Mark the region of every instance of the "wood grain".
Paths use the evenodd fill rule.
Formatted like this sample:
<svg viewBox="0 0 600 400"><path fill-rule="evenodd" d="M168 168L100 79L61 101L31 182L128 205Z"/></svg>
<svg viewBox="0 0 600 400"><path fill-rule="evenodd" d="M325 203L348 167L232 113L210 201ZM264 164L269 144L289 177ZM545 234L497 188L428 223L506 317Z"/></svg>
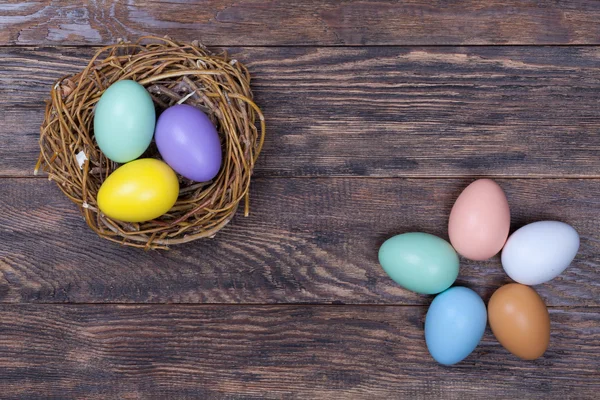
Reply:
<svg viewBox="0 0 600 400"><path fill-rule="evenodd" d="M371 0L328 1L230 0L69 1L61 0L11 1L0 3L0 394L3 399L144 399L148 398L259 399L404 398L595 399L600 388L600 214L600 2L536 0L491 2L472 0L451 2ZM239 216L214 239L178 246L168 252L146 252L109 243L92 234L78 212L51 181L29 178L37 157L37 139L45 100L56 78L80 70L99 45L155 33L224 47L252 70L256 100L267 116L268 138L252 186L251 217ZM551 282L535 287L549 307L552 325L550 348L541 360L521 362L502 348L488 330L480 346L463 362L451 368L439 366L429 357L423 337L424 316L432 298L404 291L384 274L377 261L377 249L387 237L416 229L446 237L447 217L455 197L476 176L497 177L510 198L513 230L535 220L556 219L571 223L581 235L581 249L572 266ZM497 257L484 263L462 260L458 284L472 287L487 301L496 288L509 281Z"/></svg>
<svg viewBox="0 0 600 400"><path fill-rule="evenodd" d="M105 1L89 0L75 3L65 0L44 0L32 2L13 1L0 5L0 44L34 45L39 44L76 45L113 43L117 38L133 39L146 34L170 35L182 39L201 39L208 44L221 45L383 45L532 44L598 44L600 36L600 5L597 1L585 0L562 2L538 0L490 2L479 0L458 1L452 2L417 0L398 2L390 0L353 0L344 2L315 0L292 2L281 0L246 0L236 1L222 0L207 2L199 0Z"/></svg>
<svg viewBox="0 0 600 400"><path fill-rule="evenodd" d="M0 302L137 303L322 303L373 304L425 304L431 299L404 290L388 278L378 264L377 251L385 239L402 232L423 231L447 238L447 218L454 200L470 179L365 179L275 178L254 180L251 194L251 217L245 218L239 214L216 238L174 247L169 252L129 249L98 238L86 225L79 213L53 183L38 179L5 179L0 180ZM600 282L598 278L600 248L598 202L600 195L600 180L576 180L497 180L506 191L511 206L513 230L535 220L556 219L572 224L581 235L580 251L572 266L557 278L536 288L549 306L600 306ZM471 287L487 300L496 288L509 281L497 256L486 263L462 260L458 283Z"/></svg>
<svg viewBox="0 0 600 400"><path fill-rule="evenodd" d="M369 307L307 306L263 307L241 306L44 306L0 306L0 388L4 398L84 398L88 399L203 398L327 399L345 397L356 399L392 398L432 398L457 399L491 397L501 399L594 399L600 387L599 351L600 333L600 315L597 308L550 309L552 327L550 347L543 357L533 362L519 360L502 348L488 331L479 346L467 359L453 367L441 367L430 358L422 335L426 307L373 306Z"/></svg>
<svg viewBox="0 0 600 400"><path fill-rule="evenodd" d="M267 118L268 139L256 170L258 176L323 176L428 177L477 175L523 177L600 177L600 52L597 47L483 48L348 48L230 48L234 56L248 63L255 78L253 84L257 99ZM55 79L82 68L94 50L77 48L1 48L0 53L0 111L4 122L0 127L0 176L30 176L38 154L37 140L44 109L43 104Z"/></svg>

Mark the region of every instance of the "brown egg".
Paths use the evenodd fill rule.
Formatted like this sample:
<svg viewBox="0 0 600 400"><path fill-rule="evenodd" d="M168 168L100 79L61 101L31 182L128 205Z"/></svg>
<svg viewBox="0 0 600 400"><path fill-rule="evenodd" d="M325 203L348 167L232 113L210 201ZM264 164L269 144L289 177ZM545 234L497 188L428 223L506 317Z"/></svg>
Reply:
<svg viewBox="0 0 600 400"><path fill-rule="evenodd" d="M521 359L532 360L542 356L548 347L550 336L550 321L548 311L543 301L534 289L524 285L513 283L499 288L492 296L488 304L488 317L490 326L497 340L509 351Z"/></svg>

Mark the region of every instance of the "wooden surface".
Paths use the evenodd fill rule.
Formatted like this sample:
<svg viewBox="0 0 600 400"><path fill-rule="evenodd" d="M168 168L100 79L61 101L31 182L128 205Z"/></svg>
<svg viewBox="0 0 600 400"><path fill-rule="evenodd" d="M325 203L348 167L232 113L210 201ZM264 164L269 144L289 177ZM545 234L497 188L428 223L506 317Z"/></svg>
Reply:
<svg viewBox="0 0 600 400"><path fill-rule="evenodd" d="M411 0L400 2L392 0L361 0L339 1L310 0L295 2L280 0L220 0L208 2L200 0L114 1L85 0L77 3L67 0L45 0L24 2L9 0L8 4L1 4L0 41L6 44L31 45L43 44L62 45L68 44L94 45L112 42L119 38L135 37L146 34L170 35L176 38L194 40L200 35L207 43L218 45L355 45L536 44L600 44L600 4L594 0L559 1L547 0L508 0L497 2L478 0L447 2L443 1Z"/></svg>
<svg viewBox="0 0 600 400"><path fill-rule="evenodd" d="M5 281L0 280L0 300L4 302L151 303L324 303L426 305L432 299L402 289L385 275L377 260L377 250L386 238L402 232L421 230L447 238L447 218L454 200L469 180L461 179L259 178L254 181L251 194L252 213L249 218L238 217L214 239L176 247L168 252L145 252L116 246L95 236L83 222L81 215L49 181L37 179L4 179L0 206L0 230L4 239L0 244ZM573 265L558 278L537 288L550 306L600 306L598 272L600 265L599 217L600 180L526 179L497 180L506 191L512 208L513 229L540 219L557 219L572 222L581 234L581 249ZM462 261L458 283L470 286L487 300L498 286L509 281L497 256L486 262Z"/></svg>
<svg viewBox="0 0 600 400"><path fill-rule="evenodd" d="M256 170L257 176L394 176L437 177L441 176L600 177L600 126L598 90L600 86L600 49L595 47L464 47L286 48L260 48L228 48L236 58L246 61L254 74L254 92L268 120L270 136ZM31 176L32 164L38 153L37 137L49 88L61 76L81 70L96 48L9 48L0 48L0 94L8 123L0 126L0 139L8 143L0 149L0 175Z"/></svg>
<svg viewBox="0 0 600 400"><path fill-rule="evenodd" d="M149 398L301 398L517 398L594 399L600 386L600 1L508 1L301 1L81 1L40 1L0 3L0 398L144 399ZM44 102L55 79L81 69L100 45L151 33L223 47L251 69L255 95L267 118L268 137L253 180L250 218L239 216L214 239L180 246L168 252L145 252L117 246L94 236L74 207L50 181L32 175ZM513 229L540 219L558 219L572 224L581 235L581 249L572 266L557 278L536 288L551 310L552 336L549 351L535 362L520 361L505 351L488 331L476 351L456 367L440 367L428 355L423 337L423 320L432 296L420 296L397 287L377 264L377 247L391 235L417 229L446 237L447 216L455 198L468 183L480 176L494 177L509 195ZM458 283L473 288L487 301L495 289L508 281L497 257L485 262L462 260Z"/></svg>
<svg viewBox="0 0 600 400"><path fill-rule="evenodd" d="M587 308L551 309L552 324L551 346L543 358L532 362L518 361L499 346L488 330L475 352L454 368L440 366L429 357L423 338L424 308L377 306L360 307L340 306L158 306L6 305L0 307L0 386L16 398L33 398L43 393L46 398L80 397L84 392L87 399L126 398L269 398L329 399L334 398L430 398L459 399L480 397L521 398L590 398L599 390L597 344L600 339L600 314Z"/></svg>

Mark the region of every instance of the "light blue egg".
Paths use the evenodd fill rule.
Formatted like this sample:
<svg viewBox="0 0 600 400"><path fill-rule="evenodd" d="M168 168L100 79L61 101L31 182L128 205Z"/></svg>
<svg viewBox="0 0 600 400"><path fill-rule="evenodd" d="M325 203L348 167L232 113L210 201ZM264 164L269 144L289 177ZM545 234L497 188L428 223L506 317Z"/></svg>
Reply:
<svg viewBox="0 0 600 400"><path fill-rule="evenodd" d="M397 283L407 289L422 294L437 294L449 288L457 278L459 271L459 259L453 247L446 241L436 236L420 232L409 232L392 237L384 242L379 251L379 261L385 272Z"/></svg>
<svg viewBox="0 0 600 400"><path fill-rule="evenodd" d="M94 133L97 144L106 157L118 163L125 163L136 159L144 153L151 142L155 128L156 118L154 104L150 95L143 86L133 80L122 80L111 85L102 95L96 106L94 114Z"/></svg>
<svg viewBox="0 0 600 400"><path fill-rule="evenodd" d="M451 365L459 362L465 358L477 347L483 336L487 321L487 314L485 305L479 295L472 290L464 287L452 287L436 296L430 306L426 316L425 325L425 338L428 349L433 358L438 362L445 365Z"/></svg>

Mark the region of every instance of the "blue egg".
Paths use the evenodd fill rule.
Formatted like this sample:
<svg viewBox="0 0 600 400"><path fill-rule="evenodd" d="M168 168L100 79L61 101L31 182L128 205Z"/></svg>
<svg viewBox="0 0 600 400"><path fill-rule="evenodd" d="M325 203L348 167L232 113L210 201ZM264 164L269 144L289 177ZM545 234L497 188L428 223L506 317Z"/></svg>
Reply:
<svg viewBox="0 0 600 400"><path fill-rule="evenodd" d="M477 346L482 338L485 330L487 319L486 307L479 295L472 290L464 287L452 287L436 296L430 306L425 319L425 338L428 349L433 358L438 362L445 365L451 365L459 362L468 356Z"/></svg>

